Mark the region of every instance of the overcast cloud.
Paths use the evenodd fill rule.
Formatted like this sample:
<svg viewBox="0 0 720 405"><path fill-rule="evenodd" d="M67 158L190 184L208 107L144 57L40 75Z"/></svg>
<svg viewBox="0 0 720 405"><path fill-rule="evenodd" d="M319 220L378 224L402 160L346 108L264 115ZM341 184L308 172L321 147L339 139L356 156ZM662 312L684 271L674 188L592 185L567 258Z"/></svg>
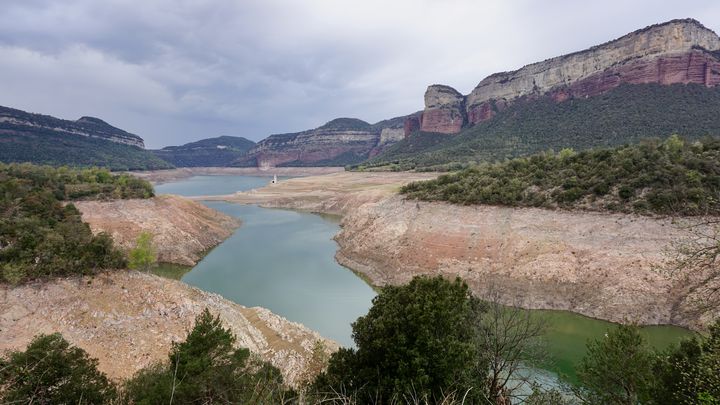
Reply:
<svg viewBox="0 0 720 405"><path fill-rule="evenodd" d="M0 105L71 119L90 114L143 137L151 149L219 135L237 135L258 141L272 133L293 132L318 126L333 118L352 116L372 122L421 110L426 86L435 83L451 85L466 95L484 76L601 43L647 25L677 18L693 17L715 31L720 31L720 4L716 1L617 1L589 2L569 1L388 0L3 0L0 18Z"/></svg>

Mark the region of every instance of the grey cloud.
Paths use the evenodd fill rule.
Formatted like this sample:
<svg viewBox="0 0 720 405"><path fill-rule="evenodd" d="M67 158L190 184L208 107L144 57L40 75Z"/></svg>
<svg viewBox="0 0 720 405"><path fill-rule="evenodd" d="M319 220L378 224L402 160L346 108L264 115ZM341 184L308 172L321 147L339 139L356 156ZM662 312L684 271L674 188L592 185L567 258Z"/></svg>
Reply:
<svg viewBox="0 0 720 405"><path fill-rule="evenodd" d="M272 133L295 131L317 126L337 116L354 116L373 122L421 109L423 93L429 83L446 83L467 94L485 75L601 43L643 26L675 18L695 17L711 28L720 28L720 7L712 2L690 1L665 5L653 1L588 3L565 0L534 2L529 0L486 2L471 0L384 0L348 1L326 0L136 0L5 0L0 18L0 104L70 118L93 114L144 137L151 148L222 134L240 135L258 140Z"/></svg>

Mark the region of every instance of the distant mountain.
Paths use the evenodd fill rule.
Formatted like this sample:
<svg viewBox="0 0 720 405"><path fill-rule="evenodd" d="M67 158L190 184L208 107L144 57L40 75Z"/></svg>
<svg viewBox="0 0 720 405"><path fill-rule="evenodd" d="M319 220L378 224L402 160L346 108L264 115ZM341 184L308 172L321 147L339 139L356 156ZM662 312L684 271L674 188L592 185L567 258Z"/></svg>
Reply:
<svg viewBox="0 0 720 405"><path fill-rule="evenodd" d="M262 167L285 166L340 166L357 163L376 155L389 146L400 140L405 136L403 126L406 117L398 117L372 125L359 119L351 118L341 118L335 119L315 129L294 133L272 135L261 141L244 156L232 164L236 166L255 166Z"/></svg>
<svg viewBox="0 0 720 405"><path fill-rule="evenodd" d="M99 166L117 170L138 170L171 168L172 166L144 149L144 142L142 138L112 126L97 118L91 117L83 117L74 122L53 117L0 106L0 162L28 162L40 164L78 166Z"/></svg>
<svg viewBox="0 0 720 405"><path fill-rule="evenodd" d="M255 142L242 137L226 136L219 136L221 137L210 138L178 146L171 146L158 150L152 151L156 156L177 167L222 167L229 166L235 161L239 159L255 146Z"/></svg>
<svg viewBox="0 0 720 405"><path fill-rule="evenodd" d="M720 37L694 19L684 19L651 26L589 49L531 64L515 71L493 74L482 80L468 96L463 95L451 87L440 85L430 85L425 94L425 109L420 113L409 116L405 123L404 140L387 149L385 153L367 162L368 166L392 166L396 168L428 167L473 161L497 160L553 148L569 147L579 149L622 144L649 137L665 137L675 132L690 138L720 134L720 89Z"/></svg>

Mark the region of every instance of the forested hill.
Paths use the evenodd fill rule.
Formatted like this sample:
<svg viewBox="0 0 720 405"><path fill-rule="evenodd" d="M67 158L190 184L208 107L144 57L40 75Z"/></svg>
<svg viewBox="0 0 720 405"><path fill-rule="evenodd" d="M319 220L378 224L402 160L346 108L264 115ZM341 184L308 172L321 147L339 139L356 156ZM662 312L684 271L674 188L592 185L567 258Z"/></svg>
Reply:
<svg viewBox="0 0 720 405"><path fill-rule="evenodd" d="M594 97L557 102L550 98L520 100L500 112L492 119L464 129L456 135L416 132L389 148L382 154L354 168L378 167L395 170L461 168L469 162L500 161L504 159L527 155L550 149L572 148L578 151L596 147L611 147L655 137L664 138L673 134L680 134L687 139L699 139L708 135L720 135L720 89L691 84L660 85L648 84L644 85L624 85Z"/></svg>
<svg viewBox="0 0 720 405"><path fill-rule="evenodd" d="M231 163L243 156L251 149L255 146L254 142L243 137L225 136L220 136L189 143L179 146L171 146L158 150L152 151L156 156L177 167L220 167L231 166Z"/></svg>
<svg viewBox="0 0 720 405"><path fill-rule="evenodd" d="M10 163L15 162L25 162L57 166L61 165L76 166L100 166L115 170L139 170L173 168L172 165L158 158L144 148L143 138L114 127L97 118L83 117L75 121L63 120L50 116L30 113L12 108L0 107L0 162Z"/></svg>
<svg viewBox="0 0 720 405"><path fill-rule="evenodd" d="M687 142L675 135L662 142L652 141L610 149L600 149L578 152L566 148L557 154L543 153L496 164L484 164L429 181L412 183L402 188L402 192L410 198L432 201L446 201L459 204L478 204L632 212L642 214L683 215L720 215L720 139L707 138L702 141Z"/></svg>

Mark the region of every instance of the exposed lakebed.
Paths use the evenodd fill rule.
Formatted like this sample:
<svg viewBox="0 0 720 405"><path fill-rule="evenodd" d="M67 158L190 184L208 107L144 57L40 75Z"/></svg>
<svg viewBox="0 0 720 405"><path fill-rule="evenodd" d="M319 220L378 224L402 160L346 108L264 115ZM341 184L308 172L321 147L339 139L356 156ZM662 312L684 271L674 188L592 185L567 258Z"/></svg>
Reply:
<svg viewBox="0 0 720 405"><path fill-rule="evenodd" d="M178 277L184 282L210 292L214 292L245 306L263 306L292 321L301 323L346 346L352 345L351 324L357 317L365 314L375 293L361 278L335 262L334 257L338 245L331 239L339 230L339 222L318 215L220 202L205 202L208 206L241 219L243 223L233 236L214 249L199 263L187 273L169 268L159 269L167 275ZM602 337L614 324L563 311L535 311L536 315L547 318L549 326L547 338L554 363L549 369L574 377L574 364L583 357L587 340ZM190 196L229 194L268 185L269 178L242 176L198 176L156 186L157 193L169 193ZM670 326L651 326L643 328L643 333L653 347L661 349L692 333L684 329Z"/></svg>

